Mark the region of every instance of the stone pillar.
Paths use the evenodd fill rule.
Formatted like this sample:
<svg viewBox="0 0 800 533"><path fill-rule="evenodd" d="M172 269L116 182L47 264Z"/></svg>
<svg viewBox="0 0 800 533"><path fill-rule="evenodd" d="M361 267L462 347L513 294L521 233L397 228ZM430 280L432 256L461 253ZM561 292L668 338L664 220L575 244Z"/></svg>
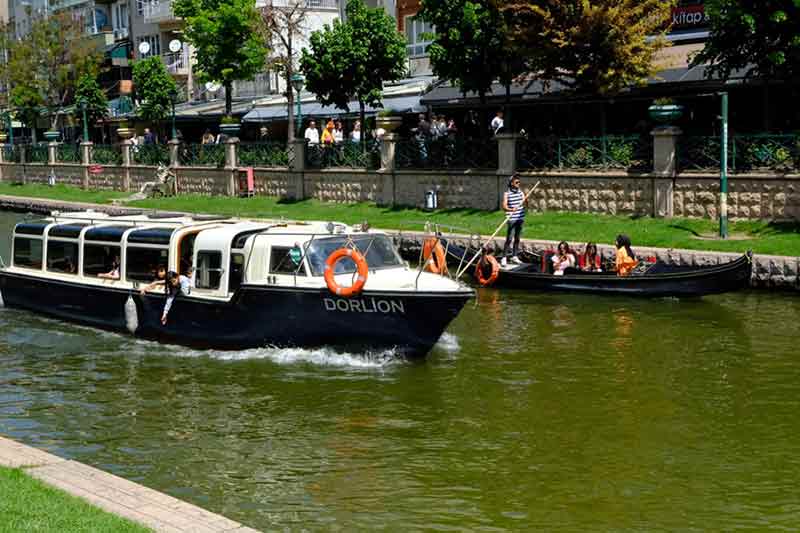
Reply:
<svg viewBox="0 0 800 533"><path fill-rule="evenodd" d="M20 156L19 155L20 160L20 164L24 164L23 165L27 163L27 154L26 145L21 143L18 147Z"/></svg>
<svg viewBox="0 0 800 533"><path fill-rule="evenodd" d="M170 163L170 167L174 169L180 165L179 157L179 153L180 141L176 139L171 139L168 141L169 149Z"/></svg>
<svg viewBox="0 0 800 533"><path fill-rule="evenodd" d="M496 135L496 141L498 145L498 162L497 173L508 177L516 171L516 147L518 135L510 133L504 133Z"/></svg>
<svg viewBox="0 0 800 533"><path fill-rule="evenodd" d="M48 165L52 165L56 164L57 160L57 148L59 144L57 141L49 141L48 144Z"/></svg>
<svg viewBox="0 0 800 533"><path fill-rule="evenodd" d="M132 148L133 140L129 139L123 139L120 146L122 159L122 189L126 192L130 191L130 168L132 161Z"/></svg>
<svg viewBox="0 0 800 533"><path fill-rule="evenodd" d="M93 144L92 142L81 142L80 146L81 152L81 161L83 166L82 187L84 189L90 189L90 177L88 168L91 163L91 151Z"/></svg>
<svg viewBox="0 0 800 533"><path fill-rule="evenodd" d="M674 213L673 203L674 181L677 174L677 141L682 132L679 128L671 126L663 126L655 129L651 132L654 140L653 151L653 217L672 217Z"/></svg>
<svg viewBox="0 0 800 533"><path fill-rule="evenodd" d="M399 134L393 133L387 133L382 137L380 146L381 160L381 170L385 172L393 172L396 168L396 150L397 144L400 139Z"/></svg>
<svg viewBox="0 0 800 533"><path fill-rule="evenodd" d="M299 139L295 138L292 142L290 147L293 156L289 172L289 182L287 196L292 199L301 200L305 198L304 176L306 165L306 154L308 141L304 138Z"/></svg>
<svg viewBox="0 0 800 533"><path fill-rule="evenodd" d="M229 137L224 141L225 157L225 172L227 184L226 189L228 196L236 196L238 185L238 156L237 152L239 141L238 137Z"/></svg>

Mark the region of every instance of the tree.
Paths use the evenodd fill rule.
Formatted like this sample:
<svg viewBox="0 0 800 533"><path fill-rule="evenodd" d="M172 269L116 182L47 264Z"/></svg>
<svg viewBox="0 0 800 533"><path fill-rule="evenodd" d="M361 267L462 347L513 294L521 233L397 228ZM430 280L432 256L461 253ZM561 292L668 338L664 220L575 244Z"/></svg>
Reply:
<svg viewBox="0 0 800 533"><path fill-rule="evenodd" d="M165 120L171 113L172 99L177 93L177 86L175 80L168 72L160 57L155 56L134 62L132 71L136 97L139 101L138 114L146 120L158 122Z"/></svg>
<svg viewBox="0 0 800 533"><path fill-rule="evenodd" d="M370 9L360 0L349 0L346 7L346 23L335 20L332 27L326 24L322 30L313 32L310 39L310 51L304 48L301 59L301 68L305 75L308 88L325 105L332 104L345 111L349 110L348 104L353 98L359 102L362 131L362 146L365 150L365 106L381 107L383 82L401 79L405 74L406 40L397 32L394 20L380 8Z"/></svg>
<svg viewBox="0 0 800 533"><path fill-rule="evenodd" d="M710 34L703 50L692 59L693 66L707 63L711 66L706 72L707 77L720 76L727 80L735 70L744 70L747 77L754 76L783 79L797 78L800 74L800 0L708 0L704 6L710 20Z"/></svg>
<svg viewBox="0 0 800 533"><path fill-rule="evenodd" d="M524 65L511 47L507 24L496 3L485 0L422 0L418 16L435 27L436 31L428 51L433 71L436 75L453 83L465 93L470 91L478 94L482 104L486 102L486 93L490 92L492 84L497 80L506 87L508 94L512 80L524 70Z"/></svg>
<svg viewBox="0 0 800 533"><path fill-rule="evenodd" d="M294 138L294 94L292 86L292 78L295 72L295 57L300 46L300 38L303 33L309 8L306 0L293 0L285 5L274 6L270 3L262 9L261 14L266 41L272 44L273 56L268 60L267 64L283 73L286 86L288 129L288 141L291 142Z"/></svg>
<svg viewBox="0 0 800 533"><path fill-rule="evenodd" d="M572 89L601 93L613 93L629 86L642 84L657 71L653 60L658 51L669 45L664 36L675 0L500 0L500 6L510 27L511 42L516 53L526 59L527 69L544 81L557 81Z"/></svg>
<svg viewBox="0 0 800 533"><path fill-rule="evenodd" d="M235 79L250 80L264 68L266 49L258 31L260 18L255 6L255 0L174 0L173 7L175 15L184 19L184 30L187 41L193 45L196 51L198 81L219 81L225 88L226 97L225 110L227 116L231 116L232 102L232 86Z"/></svg>
<svg viewBox="0 0 800 533"><path fill-rule="evenodd" d="M108 114L108 100L106 94L99 85L96 78L88 74L84 74L78 81L76 86L75 97L76 103L85 102L86 106L87 120L92 124L105 118Z"/></svg>

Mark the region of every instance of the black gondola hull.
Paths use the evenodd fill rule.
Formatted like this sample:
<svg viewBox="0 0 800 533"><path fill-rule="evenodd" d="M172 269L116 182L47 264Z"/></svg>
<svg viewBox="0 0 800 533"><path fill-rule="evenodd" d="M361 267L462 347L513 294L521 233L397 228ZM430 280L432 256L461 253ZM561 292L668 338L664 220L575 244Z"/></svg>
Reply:
<svg viewBox="0 0 800 533"><path fill-rule="evenodd" d="M166 296L152 293L143 296L131 291L4 272L0 272L0 289L6 305L25 309L64 320L116 331L126 331L125 303L131 294L136 305L138 327L135 332L136 337L201 348L244 349L268 346L309 348L327 346L347 350L396 350L410 357L425 356L473 294L469 292L414 293L395 291L366 291L357 297L347 299L334 296L325 289L308 289L271 286L242 285L230 300L212 300L180 296L172 307L166 327L159 322Z"/></svg>

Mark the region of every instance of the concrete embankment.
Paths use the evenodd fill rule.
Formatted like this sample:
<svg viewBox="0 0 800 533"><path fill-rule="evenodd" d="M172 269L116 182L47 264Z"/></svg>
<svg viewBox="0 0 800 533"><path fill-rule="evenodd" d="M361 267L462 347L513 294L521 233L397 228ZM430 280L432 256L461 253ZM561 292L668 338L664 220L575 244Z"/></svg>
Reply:
<svg viewBox="0 0 800 533"><path fill-rule="evenodd" d="M751 286L758 288L789 290L800 290L800 257L755 254L753 259L754 265ZM90 209L111 214L125 214L140 213L148 210L128 207L0 195L0 209L47 214L54 210L69 211ZM646 247L636 245L634 250L642 256L654 256L665 263L672 264L698 266L714 265L732 261L742 254L736 253ZM426 235L420 232L388 230L394 237L404 255L413 257L417 255ZM558 245L556 241L529 239L522 239L522 249L531 253L554 248ZM451 236L452 242L461 245L475 245L478 241L477 237ZM610 259L614 257L613 246L598 244L598 251L606 258ZM502 249L504 238L495 238L493 244L496 249ZM571 243L578 247L586 243Z"/></svg>
<svg viewBox="0 0 800 533"><path fill-rule="evenodd" d="M23 469L27 474L67 493L78 497L106 511L128 519L160 532L172 533L195 532L218 533L258 533L256 530L167 495L81 463L65 459L0 436L0 466Z"/></svg>

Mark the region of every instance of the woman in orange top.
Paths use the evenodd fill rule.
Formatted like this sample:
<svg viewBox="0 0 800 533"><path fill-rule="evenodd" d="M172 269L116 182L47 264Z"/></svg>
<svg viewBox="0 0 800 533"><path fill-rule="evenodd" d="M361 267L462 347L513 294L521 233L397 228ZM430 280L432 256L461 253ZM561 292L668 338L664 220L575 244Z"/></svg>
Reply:
<svg viewBox="0 0 800 533"><path fill-rule="evenodd" d="M624 234L619 234L616 239L616 245L617 249L615 262L617 274L620 276L626 276L638 263L635 255L631 248L631 242L629 237Z"/></svg>
<svg viewBox="0 0 800 533"><path fill-rule="evenodd" d="M323 131L321 139L321 143L324 145L330 145L334 144L335 140L333 135L334 125L333 121L327 121L326 127Z"/></svg>

